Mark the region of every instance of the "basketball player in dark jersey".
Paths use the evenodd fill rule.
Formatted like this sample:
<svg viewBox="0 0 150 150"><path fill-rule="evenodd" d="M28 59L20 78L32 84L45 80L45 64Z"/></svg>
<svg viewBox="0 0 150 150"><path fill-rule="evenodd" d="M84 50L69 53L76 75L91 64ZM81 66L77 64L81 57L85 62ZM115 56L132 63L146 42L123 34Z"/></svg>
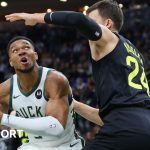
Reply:
<svg viewBox="0 0 150 150"><path fill-rule="evenodd" d="M97 98L99 109L99 114L104 123L104 124L100 132L91 143L84 148L84 150L150 150L150 109L149 111L150 104L149 89L143 66L143 59L141 54L131 42L119 34L119 32L123 24L123 13L117 2L110 0L102 0L89 7L86 16L78 12L62 11L50 12L52 13L34 14L20 13L7 15L5 19L12 22L14 21L24 19L26 25L34 25L38 23L43 23L54 24L74 28L81 32L87 39L88 37L91 50L93 72L93 76L95 81Z"/></svg>

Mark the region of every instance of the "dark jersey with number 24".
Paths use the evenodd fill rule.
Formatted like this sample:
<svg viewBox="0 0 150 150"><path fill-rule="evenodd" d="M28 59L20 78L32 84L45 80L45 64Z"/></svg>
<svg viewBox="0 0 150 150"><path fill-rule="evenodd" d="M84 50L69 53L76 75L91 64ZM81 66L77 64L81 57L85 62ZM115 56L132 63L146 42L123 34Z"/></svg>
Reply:
<svg viewBox="0 0 150 150"><path fill-rule="evenodd" d="M117 45L114 50L103 58L101 60L97 61L92 60L93 74L94 79L96 87L96 92L98 100L98 104L101 111L100 110L101 117L103 117L111 110L117 107L139 106L145 106L149 104L150 103L149 90L149 89L143 65L143 61L142 56L140 53L130 41L119 35L115 33L119 38L119 41Z"/></svg>

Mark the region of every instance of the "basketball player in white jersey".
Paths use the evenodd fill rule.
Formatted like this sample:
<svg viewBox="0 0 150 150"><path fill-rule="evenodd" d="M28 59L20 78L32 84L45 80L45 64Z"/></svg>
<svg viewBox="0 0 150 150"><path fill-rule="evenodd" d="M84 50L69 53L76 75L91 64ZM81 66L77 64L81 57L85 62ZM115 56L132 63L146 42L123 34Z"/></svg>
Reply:
<svg viewBox="0 0 150 150"><path fill-rule="evenodd" d="M1 124L10 127L17 129L21 129L27 132L29 139L29 143L23 144L18 150L82 150L82 142L75 133L75 127L73 121L73 108L71 92L68 80L64 75L57 71L49 68L42 67L37 64L38 55L35 51L34 43L29 39L25 37L19 36L14 38L9 42L8 47L8 52L10 65L14 68L16 74L6 81L0 84L0 103L16 111L17 116L13 116L0 112L0 116Z"/></svg>

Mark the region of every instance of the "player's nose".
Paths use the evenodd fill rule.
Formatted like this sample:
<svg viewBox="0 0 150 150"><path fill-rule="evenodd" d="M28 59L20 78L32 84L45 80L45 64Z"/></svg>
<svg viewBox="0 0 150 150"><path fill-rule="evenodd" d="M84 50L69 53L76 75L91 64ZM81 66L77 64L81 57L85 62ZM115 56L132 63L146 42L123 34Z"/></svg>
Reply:
<svg viewBox="0 0 150 150"><path fill-rule="evenodd" d="M27 54L26 53L25 51L20 51L19 54L19 56L23 56Z"/></svg>

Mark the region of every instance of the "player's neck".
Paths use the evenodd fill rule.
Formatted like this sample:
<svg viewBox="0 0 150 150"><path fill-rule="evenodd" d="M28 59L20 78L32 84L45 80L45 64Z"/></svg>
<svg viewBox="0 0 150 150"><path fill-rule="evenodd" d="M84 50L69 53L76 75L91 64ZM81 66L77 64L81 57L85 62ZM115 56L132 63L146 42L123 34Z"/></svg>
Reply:
<svg viewBox="0 0 150 150"><path fill-rule="evenodd" d="M20 86L24 92L30 92L28 91L32 90L33 87L36 83L38 79L39 75L39 70L40 68L37 64L37 67L36 65L30 73L17 73L18 81L20 85Z"/></svg>
<svg viewBox="0 0 150 150"><path fill-rule="evenodd" d="M119 31L115 29L114 29L111 31L119 34Z"/></svg>

